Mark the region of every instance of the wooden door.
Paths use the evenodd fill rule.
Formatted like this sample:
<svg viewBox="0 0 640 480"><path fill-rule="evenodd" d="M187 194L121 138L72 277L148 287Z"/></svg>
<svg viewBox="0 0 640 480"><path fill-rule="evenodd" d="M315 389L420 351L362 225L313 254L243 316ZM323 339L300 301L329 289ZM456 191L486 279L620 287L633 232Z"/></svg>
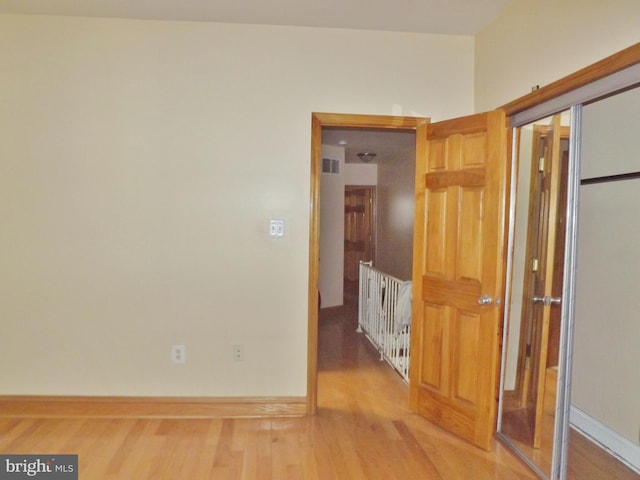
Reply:
<svg viewBox="0 0 640 480"><path fill-rule="evenodd" d="M560 130L560 152L559 179L555 247L553 269L552 296L556 298L562 296L564 281L564 272L566 233L567 199L569 155L569 143L570 127L564 125ZM551 309L550 316L547 368L557 367L559 363L560 347L561 315L561 308Z"/></svg>
<svg viewBox="0 0 640 480"><path fill-rule="evenodd" d="M555 115L550 125L542 131L536 130L534 138L539 152L537 161L532 162L530 205L530 230L527 241L527 257L529 265L524 284L523 313L525 320L523 332L526 336L521 342L521 346L526 340L528 348L522 350L529 352L530 384L527 390L526 415L530 429L533 433L533 448L540 448L542 443L542 427L549 348L549 338L552 309L559 310L555 305L545 303L544 298L553 298L558 288L562 289L562 282L558 283L556 263L563 266L563 255L559 259L555 248L564 244L555 242L558 238L563 239L563 229L559 227L559 206L567 204L560 198L561 170L560 138L561 132L560 115Z"/></svg>
<svg viewBox="0 0 640 480"><path fill-rule="evenodd" d="M359 281L359 261L372 261L373 255L373 187L367 187L345 186L344 258L344 277L347 282Z"/></svg>
<svg viewBox="0 0 640 480"><path fill-rule="evenodd" d="M412 409L433 422L486 450L492 449L496 420L502 303L504 284L506 178L507 170L506 119L503 111L494 111L432 124L418 129L417 135L427 135L426 151L417 151L413 289L412 360L410 376L410 401ZM480 304L483 294L492 302Z"/></svg>

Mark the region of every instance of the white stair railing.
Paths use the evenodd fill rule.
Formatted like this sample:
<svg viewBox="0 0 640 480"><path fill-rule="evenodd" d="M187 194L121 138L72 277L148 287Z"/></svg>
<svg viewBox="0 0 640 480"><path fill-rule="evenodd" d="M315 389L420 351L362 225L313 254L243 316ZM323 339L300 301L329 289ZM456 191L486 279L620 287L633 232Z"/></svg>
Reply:
<svg viewBox="0 0 640 480"><path fill-rule="evenodd" d="M377 348L381 356L381 360L386 360L408 383L409 377L410 341L410 325L406 318L400 318L399 312L410 308L410 282L404 282L380 271L373 267L371 262L360 262L359 271L358 333L364 332L369 341ZM408 300L409 305L401 305Z"/></svg>

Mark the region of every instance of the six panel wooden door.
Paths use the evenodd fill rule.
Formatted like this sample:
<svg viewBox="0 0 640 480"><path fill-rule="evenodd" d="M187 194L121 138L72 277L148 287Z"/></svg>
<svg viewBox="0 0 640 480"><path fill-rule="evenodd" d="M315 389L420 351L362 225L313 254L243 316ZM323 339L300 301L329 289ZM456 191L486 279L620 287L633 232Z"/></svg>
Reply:
<svg viewBox="0 0 640 480"><path fill-rule="evenodd" d="M369 262L373 257L373 191L374 187L345 186L345 193L344 256L344 277L346 281L357 281L359 277L359 261Z"/></svg>
<svg viewBox="0 0 640 480"><path fill-rule="evenodd" d="M410 402L412 409L433 422L486 450L492 449L496 418L502 303L504 284L506 178L507 174L506 117L501 110L431 124L420 128L416 135L427 135L426 151L421 151L417 141L416 198L413 281L412 360L410 378Z"/></svg>

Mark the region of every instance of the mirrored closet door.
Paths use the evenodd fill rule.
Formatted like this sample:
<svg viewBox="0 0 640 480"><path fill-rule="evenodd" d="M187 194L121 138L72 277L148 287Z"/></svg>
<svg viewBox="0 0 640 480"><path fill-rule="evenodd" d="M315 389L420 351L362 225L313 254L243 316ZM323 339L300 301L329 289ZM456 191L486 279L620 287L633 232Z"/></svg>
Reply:
<svg viewBox="0 0 640 480"><path fill-rule="evenodd" d="M640 133L640 43L621 52L505 106L513 130L509 246L504 318L498 436L543 479L640 479L640 347L640 246Z"/></svg>
<svg viewBox="0 0 640 480"><path fill-rule="evenodd" d="M575 316L571 397L571 425L567 479L599 478L638 479L640 475L624 465L638 463L640 453L640 233L640 88L635 88L583 105L581 119L580 160L581 167L579 195ZM597 442L621 461L602 471L593 457L603 453L588 448L590 439Z"/></svg>
<svg viewBox="0 0 640 480"><path fill-rule="evenodd" d="M561 313L566 235L566 221L571 121L569 111L564 111L514 129L514 158L513 167L514 191L512 207L512 248L510 305L505 347L500 426L500 434L520 452L526 456L540 474L548 477L551 473L556 424L556 402L560 341Z"/></svg>

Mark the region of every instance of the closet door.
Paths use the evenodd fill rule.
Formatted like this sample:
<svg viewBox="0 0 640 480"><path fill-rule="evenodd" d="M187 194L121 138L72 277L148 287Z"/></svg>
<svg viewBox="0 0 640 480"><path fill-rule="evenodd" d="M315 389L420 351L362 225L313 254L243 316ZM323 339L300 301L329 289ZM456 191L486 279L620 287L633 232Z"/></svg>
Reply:
<svg viewBox="0 0 640 480"><path fill-rule="evenodd" d="M492 449L496 416L500 329L502 307L507 155L505 115L501 110L431 124L418 130L417 135L427 135L426 150L417 152L413 289L412 361L410 379L410 400L412 409L431 421L486 450Z"/></svg>

